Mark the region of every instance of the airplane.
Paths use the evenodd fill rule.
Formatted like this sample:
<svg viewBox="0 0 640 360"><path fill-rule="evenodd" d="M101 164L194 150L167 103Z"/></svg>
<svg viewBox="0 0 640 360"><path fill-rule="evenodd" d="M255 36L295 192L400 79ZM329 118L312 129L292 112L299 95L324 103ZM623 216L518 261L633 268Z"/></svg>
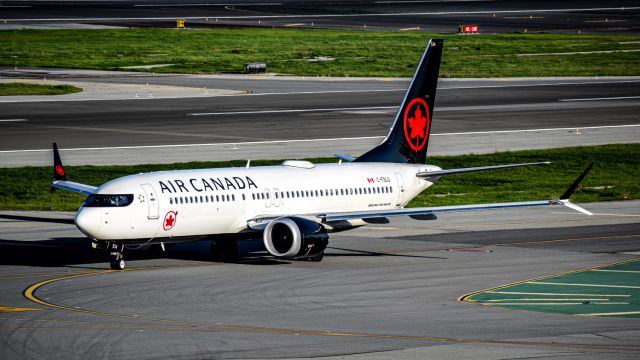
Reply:
<svg viewBox="0 0 640 360"><path fill-rule="evenodd" d="M546 165L548 161L453 169L446 169L426 164L426 158L440 64L444 43L442 39L431 39L428 44L387 135L382 143L357 158L337 154L340 163L315 164L301 160L285 160L281 165L235 168L220 168L150 172L120 177L97 187L67 180L57 146L53 143L54 173L51 189L62 189L88 195L75 216L75 223L79 230L92 239L92 248L108 250L112 270L125 270L124 251L126 245L168 244L205 239L211 240L210 252L225 261L237 257L237 241L254 240L273 257L283 259L322 261L330 233L352 229L369 224L388 223L390 217L409 216L418 220L435 220L438 213L541 206L562 205L588 215L593 214L568 200L591 168L592 163L558 199L548 200L429 207L405 208L407 203L444 176L524 166Z"/></svg>

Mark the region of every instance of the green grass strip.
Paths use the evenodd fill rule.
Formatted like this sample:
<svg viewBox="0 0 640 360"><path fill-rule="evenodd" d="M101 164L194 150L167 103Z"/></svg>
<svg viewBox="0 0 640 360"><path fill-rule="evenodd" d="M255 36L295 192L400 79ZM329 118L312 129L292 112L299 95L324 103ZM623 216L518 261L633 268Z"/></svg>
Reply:
<svg viewBox="0 0 640 360"><path fill-rule="evenodd" d="M595 161L595 166L573 198L577 202L585 202L636 199L640 199L640 144L630 144L509 152L481 155L447 156L429 157L427 162L445 168L454 168L538 161L552 161L550 165L539 167L527 167L445 177L411 202L408 206L429 206L550 199L560 196L590 162ZM52 194L49 187L53 167L25 167L21 168L5 168L0 171L0 209L23 210L77 210L85 197L77 194L59 190ZM112 179L136 173L164 170L227 167L244 167L245 161L225 162L199 162L158 165L112 166L68 166L65 171L70 180L91 185L100 185ZM253 161L252 166L280 164L279 160L267 161ZM334 158L324 159L309 159L316 163L338 161Z"/></svg>
<svg viewBox="0 0 640 360"><path fill-rule="evenodd" d="M640 75L640 36L620 35L513 34L461 36L461 35L412 32L297 29L242 28L220 28L208 30L148 29L82 30L0 30L0 66L32 66L115 70L122 67L161 64L173 64L148 71L192 73L243 73L245 63L267 62L269 72L314 76L356 76L407 77L412 75L428 40L433 37L445 38L445 48L441 70L441 77L510 77ZM331 57L332 61L309 61L320 57Z"/></svg>
<svg viewBox="0 0 640 360"><path fill-rule="evenodd" d="M44 85L20 83L0 83L0 96L36 95L60 95L81 92L83 89L69 85Z"/></svg>

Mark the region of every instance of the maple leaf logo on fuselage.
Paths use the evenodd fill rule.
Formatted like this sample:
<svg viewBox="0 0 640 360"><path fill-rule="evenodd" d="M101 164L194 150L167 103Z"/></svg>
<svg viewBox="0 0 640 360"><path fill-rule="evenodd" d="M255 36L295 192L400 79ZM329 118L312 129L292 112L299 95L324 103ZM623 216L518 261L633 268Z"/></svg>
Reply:
<svg viewBox="0 0 640 360"><path fill-rule="evenodd" d="M165 215L163 228L166 231L170 230L175 224L176 222L176 213L172 211L170 211Z"/></svg>

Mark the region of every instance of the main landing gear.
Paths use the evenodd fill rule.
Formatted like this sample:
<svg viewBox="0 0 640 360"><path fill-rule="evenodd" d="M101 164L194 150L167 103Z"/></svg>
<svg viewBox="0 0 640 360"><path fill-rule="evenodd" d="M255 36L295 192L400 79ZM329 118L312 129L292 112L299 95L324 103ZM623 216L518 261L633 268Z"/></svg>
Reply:
<svg viewBox="0 0 640 360"><path fill-rule="evenodd" d="M211 241L210 246L210 251L211 259L216 262L224 262L228 263L237 261L238 255L238 248L236 240L228 239L216 239Z"/></svg>
<svg viewBox="0 0 640 360"><path fill-rule="evenodd" d="M110 259L110 266L112 270L125 270L126 264L123 258L124 244L118 243L108 242L108 248Z"/></svg>

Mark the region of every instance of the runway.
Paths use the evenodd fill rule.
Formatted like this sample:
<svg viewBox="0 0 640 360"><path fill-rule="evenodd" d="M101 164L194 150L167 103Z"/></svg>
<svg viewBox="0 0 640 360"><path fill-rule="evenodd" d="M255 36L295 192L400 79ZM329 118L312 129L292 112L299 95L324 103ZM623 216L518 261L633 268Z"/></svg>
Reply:
<svg viewBox="0 0 640 360"><path fill-rule="evenodd" d="M5 359L32 357L63 358L243 358L256 359L336 357L343 359L485 358L546 357L573 359L636 359L640 351L638 319L576 316L485 307L456 301L466 293L540 276L602 265L638 257L639 201L624 202L583 204L598 215L588 217L561 209L449 214L435 221L402 220L386 225L372 226L332 236L327 255L322 263L251 260L236 264L212 263L206 260L206 245L184 244L163 255L134 250L129 252L131 271L109 272L102 256L90 249L88 242L69 222L70 214L1 212L0 221L4 230L0 244L0 280L4 285L0 298L0 349Z"/></svg>
<svg viewBox="0 0 640 360"><path fill-rule="evenodd" d="M408 79L321 79L237 76L176 76L124 75L108 77L98 71L83 75L59 70L47 73L48 81L89 84L105 89L114 88L110 94L88 92L53 98L33 97L6 97L0 100L1 119L0 126L0 166L41 166L50 164L50 143L57 141L67 164L124 164L245 159L267 159L333 156L336 152L357 156L377 144L386 133L404 93ZM636 142L640 139L640 79L632 77L615 78L517 79L444 79L439 83L429 155L447 155L538 148ZM124 92L120 85L137 87ZM31 77L42 76L42 72L30 72Z"/></svg>
<svg viewBox="0 0 640 360"><path fill-rule="evenodd" d="M639 12L640 2L633 0L612 2L603 0L579 1L518 1L514 0L492 1L432 1L428 0L394 1L364 0L342 1L319 0L309 1L291 0L269 1L214 1L168 0L158 1L126 0L93 2L75 1L47 2L37 1L4 1L2 5L4 23L0 23L0 28L10 29L27 27L36 28L86 28L111 26L124 27L175 27L177 19L185 19L188 28L206 28L220 26L284 27L310 28L404 30L446 33L455 33L461 24L479 25L481 33L536 32L590 33L620 33L637 34L640 30Z"/></svg>

